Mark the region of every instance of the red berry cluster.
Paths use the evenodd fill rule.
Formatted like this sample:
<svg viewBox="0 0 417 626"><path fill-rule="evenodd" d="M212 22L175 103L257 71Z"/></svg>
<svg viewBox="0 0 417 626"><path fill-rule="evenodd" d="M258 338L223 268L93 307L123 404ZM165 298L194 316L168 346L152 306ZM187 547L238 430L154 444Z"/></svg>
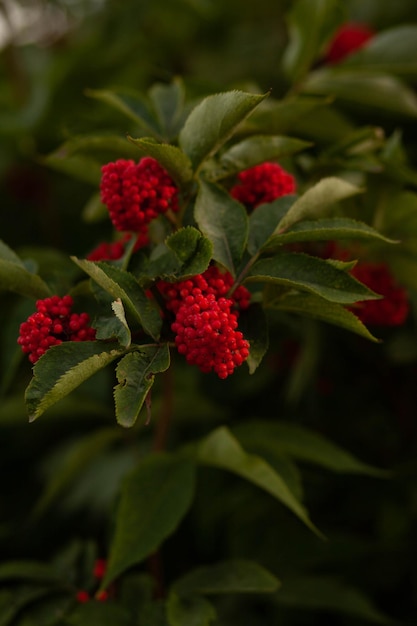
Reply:
<svg viewBox="0 0 417 626"><path fill-rule="evenodd" d="M176 336L175 341L179 353L184 355L188 363L198 366L203 373L214 371L222 380L233 373L234 369L245 361L249 354L249 343L237 329L239 310L249 307L250 294L245 287L239 286L230 297L224 297L233 285L233 279L230 273L222 273L217 267L212 266L202 274L176 284L161 282L158 287L167 300L166 308L174 313L175 320L170 326Z"/></svg>
<svg viewBox="0 0 417 626"><path fill-rule="evenodd" d="M356 303L352 306L352 310L364 324L383 326L396 326L404 323L408 315L410 307L407 293L404 288L398 285L386 264L382 263L367 263L363 262L357 264L351 271L352 275L361 282L380 295L385 297L381 300L374 300L364 301Z"/></svg>
<svg viewBox="0 0 417 626"><path fill-rule="evenodd" d="M79 589L76 594L76 601L83 604L88 602L94 599L101 602L104 602L108 600L110 596L109 590L104 589L95 593L93 597L91 595L88 591L84 589ZM93 570L93 575L96 580L102 580L106 572L107 564L106 560L102 559L96 559Z"/></svg>
<svg viewBox="0 0 417 626"><path fill-rule="evenodd" d="M95 340L95 330L89 326L89 315L85 313L71 313L73 302L72 296L67 295L62 298L56 295L36 302L37 312L33 313L26 321L21 324L18 342L24 353L28 354L29 361L34 364L45 353L47 349L64 341L80 341Z"/></svg>
<svg viewBox="0 0 417 626"><path fill-rule="evenodd" d="M124 255L126 245L131 238L131 233L126 233L122 238L114 242L102 242L87 255L87 259L92 261L115 260L119 259ZM137 237L136 243L134 247L134 252L148 244L148 235L140 233Z"/></svg>
<svg viewBox="0 0 417 626"><path fill-rule="evenodd" d="M102 176L100 185L101 199L108 209L111 220L116 230L147 234L149 223L159 215L169 210L178 211L178 188L163 167L154 159L150 157L144 157L137 164L132 160L120 159L102 166Z"/></svg>
<svg viewBox="0 0 417 626"><path fill-rule="evenodd" d="M331 42L330 43L325 56L325 62L331 64L340 62L349 55L365 46L366 43L374 36L374 32L367 26L363 24L350 23L346 23L337 30Z"/></svg>
<svg viewBox="0 0 417 626"><path fill-rule="evenodd" d="M270 162L266 162L243 171L238 174L238 178L239 182L231 188L230 192L233 197L251 210L263 203L269 203L284 195L294 193L296 189L296 183L294 177L283 169L280 165Z"/></svg>

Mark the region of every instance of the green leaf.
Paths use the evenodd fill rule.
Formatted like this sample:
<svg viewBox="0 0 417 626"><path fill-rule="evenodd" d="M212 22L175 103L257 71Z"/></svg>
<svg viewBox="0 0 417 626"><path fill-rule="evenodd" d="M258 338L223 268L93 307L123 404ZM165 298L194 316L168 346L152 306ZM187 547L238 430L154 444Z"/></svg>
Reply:
<svg viewBox="0 0 417 626"><path fill-rule="evenodd" d="M128 315L129 315L141 325L145 332L156 340L158 339L161 327L161 320L159 312L154 303L151 299L147 297L145 292L131 273L120 269L109 263L101 262L97 263L86 260L81 260L75 257L71 257L73 261L99 285L114 298L121 300Z"/></svg>
<svg viewBox="0 0 417 626"><path fill-rule="evenodd" d="M380 299L380 296L376 294L349 274L336 266L332 263L322 259L304 254L294 253L280 253L273 257L258 260L249 271L245 281L269 282L312 293L332 302L343 304L350 304L358 301L372 299Z"/></svg>
<svg viewBox="0 0 417 626"><path fill-rule="evenodd" d="M79 440L73 445L61 467L56 471L52 479L47 485L44 491L37 502L33 513L35 517L44 514L53 501L64 494L68 487L82 475L88 465L99 455L108 448L116 441L120 439L121 433L113 428L103 428L95 431Z"/></svg>
<svg viewBox="0 0 417 626"><path fill-rule="evenodd" d="M270 447L278 453L300 461L311 463L337 473L354 474L362 474L380 478L385 478L389 476L389 472L379 469L363 462L347 451L327 439L322 435L307 428L299 426L284 421L274 422L257 419L252 422L248 422L233 429L234 434L243 445L259 445Z"/></svg>
<svg viewBox="0 0 417 626"><path fill-rule="evenodd" d="M213 251L213 247L211 241L200 233L202 232L193 227L189 226L176 231L165 240L166 246L173 252L180 263L180 267L176 274L178 277L183 278L202 273L206 270L210 262Z"/></svg>
<svg viewBox="0 0 417 626"><path fill-rule="evenodd" d="M217 617L216 612L212 604L206 599L200 596L196 595L188 597L179 597L174 593L170 593L167 602L167 616L169 626L210 626Z"/></svg>
<svg viewBox="0 0 417 626"><path fill-rule="evenodd" d="M322 96L312 96L304 94L294 96L288 96L281 100L275 100L271 98L266 101L255 111L246 124L250 130L257 132L261 131L274 134L281 134L295 132L298 134L298 126L307 117L314 112L319 111L326 116L329 114L329 105L332 103L331 98Z"/></svg>
<svg viewBox="0 0 417 626"><path fill-rule="evenodd" d="M414 24L405 24L390 28L375 34L367 43L367 45L347 57L343 63L343 67L353 68L357 71L374 71L387 73L408 78L417 78L417 26Z"/></svg>
<svg viewBox="0 0 417 626"><path fill-rule="evenodd" d="M190 182L193 176L191 161L184 152L177 147L166 143L158 143L151 139L147 138L143 138L135 139L128 136L129 141L133 143L144 155L150 156L157 160L165 169L172 178L180 187Z"/></svg>
<svg viewBox="0 0 417 626"><path fill-rule="evenodd" d="M376 342L380 341L372 335L365 325L361 322L357 316L343 306L334 302L330 302L322 298L310 293L297 294L295 293L282 293L280 290L276 299L272 299L268 291L268 297L264 303L265 308L270 308L287 312L294 313L305 316L338 326L355 333L367 339Z"/></svg>
<svg viewBox="0 0 417 626"><path fill-rule="evenodd" d="M213 244L213 258L230 271L232 275L236 275L236 268L241 259L246 245L248 234L248 220L246 211L242 205L236 201L223 189L206 181L200 181L200 189L196 201L194 212L195 218L200 229L203 233Z"/></svg>
<svg viewBox="0 0 417 626"><path fill-rule="evenodd" d="M377 609L371 601L358 590L334 578L323 576L307 576L286 580L276 597L276 601L279 605L309 610L323 610L350 615L376 624L393 624L392 620Z"/></svg>
<svg viewBox="0 0 417 626"><path fill-rule="evenodd" d="M311 143L294 138L282 136L256 135L245 139L234 145L223 153L220 159L220 167L224 169L225 175L229 175L267 161L279 159L303 150L311 146Z"/></svg>
<svg viewBox="0 0 417 626"><path fill-rule="evenodd" d="M18 561L11 561L0 564L0 581L21 581L44 582L55 582L60 583L62 580L58 572L51 566L42 562L23 560Z"/></svg>
<svg viewBox="0 0 417 626"><path fill-rule="evenodd" d="M131 333L128 325L126 319L122 300L118 299L111 303L111 307L114 314L112 317L101 317L95 322L96 334L96 339L100 340L117 339L121 346L127 349L131 343Z"/></svg>
<svg viewBox="0 0 417 626"><path fill-rule="evenodd" d="M253 374L261 362L268 349L269 341L267 321L263 307L259 304L253 303L248 309L241 312L239 316L239 329L243 334L246 340L248 340L250 345L250 353L246 362L249 368L249 373Z"/></svg>
<svg viewBox="0 0 417 626"><path fill-rule="evenodd" d="M49 348L45 354L35 364L33 371L34 376L26 390L25 399L30 421L34 421L38 417L48 408L67 395L88 378L124 353L120 349L106 343L97 341L87 341L85 342L66 342Z"/></svg>
<svg viewBox="0 0 417 626"><path fill-rule="evenodd" d="M162 132L169 138L175 137L178 133L183 122L184 106L184 86L182 80L178 79L174 79L170 84L157 83L151 86L148 93L154 107Z"/></svg>
<svg viewBox="0 0 417 626"><path fill-rule="evenodd" d="M370 226L362 222L348 218L340 217L335 218L325 218L314 220L307 220L295 223L283 232L279 232L280 228L267 240L262 249L270 251L284 244L313 241L337 240L350 239L369 241L381 241L385 243L395 243L395 241L386 237Z"/></svg>
<svg viewBox="0 0 417 626"><path fill-rule="evenodd" d="M133 626L131 615L129 611L118 604L110 602L96 602L92 601L77 606L73 612L69 616L65 618L65 626L84 626L88 625L111 626Z"/></svg>
<svg viewBox="0 0 417 626"><path fill-rule="evenodd" d="M19 257L8 247L1 243L0 252L1 257L0 260L0 291L11 291L30 298L38 299L45 298L51 295L51 291L45 282L39 276L28 271Z"/></svg>
<svg viewBox="0 0 417 626"><path fill-rule="evenodd" d="M58 150L40 159L43 165L50 167L50 168L68 175L74 178L98 187L101 177L101 162L96 158L80 154L67 156Z"/></svg>
<svg viewBox="0 0 417 626"><path fill-rule="evenodd" d="M133 121L142 129L155 137L160 138L159 127L148 105L139 93L130 91L119 92L106 90L94 90L88 89L85 94L109 105Z"/></svg>
<svg viewBox="0 0 417 626"><path fill-rule="evenodd" d="M111 547L107 572L102 584L103 589L121 573L133 565L139 563L158 548L165 539L173 533L188 510L193 499L195 476L195 465L190 459L183 456L165 453L159 453L147 457L141 461L138 467L125 481L121 489L120 502L118 506L114 539Z"/></svg>
<svg viewBox="0 0 417 626"><path fill-rule="evenodd" d="M417 118L417 97L414 91L400 80L393 76L388 74L372 72L359 72L355 70L331 69L326 68L310 74L308 78L303 85L303 90L307 93L319 94L332 96L345 104L362 110L366 107L374 112L385 116L392 115L410 118Z"/></svg>
<svg viewBox="0 0 417 626"><path fill-rule="evenodd" d="M296 0L287 16L289 35L289 43L285 51L283 59L283 68L290 80L295 83L304 77L320 54L323 45L329 38L335 30L337 26L345 20L345 11L342 3L337 0L317 0L313 2L309 0Z"/></svg>
<svg viewBox="0 0 417 626"><path fill-rule="evenodd" d="M114 396L116 407L116 417L119 424L125 427L132 427L137 419L146 397L154 383L154 375L167 370L170 364L170 355L167 343L160 346L140 346L138 351L129 353L119 361L116 370L118 384L114 389Z"/></svg>
<svg viewBox="0 0 417 626"><path fill-rule="evenodd" d="M188 117L179 135L179 145L191 160L194 169L198 170L204 160L214 155L217 151L233 134L237 127L256 107L267 95L256 95L235 90L209 96L201 101L192 111Z"/></svg>
<svg viewBox="0 0 417 626"><path fill-rule="evenodd" d="M296 222L308 219L316 219L321 217L328 211L331 206L340 201L363 192L361 189L353 185L342 179L334 177L328 177L321 180L313 186L308 189L305 193L296 200L290 209L281 220L277 230L281 232L287 229Z"/></svg>
<svg viewBox="0 0 417 626"><path fill-rule="evenodd" d="M226 427L219 427L199 443L197 455L199 461L204 464L227 470L254 484L270 494L290 509L304 524L316 533L321 535L311 521L305 508L295 497L281 476L267 463L262 459L254 455L246 453L237 440Z"/></svg>
<svg viewBox="0 0 417 626"><path fill-rule="evenodd" d="M174 584L174 591L179 595L198 594L217 594L240 593L274 593L280 586L279 580L263 567L254 561L238 559L222 562L204 567L200 567L191 571Z"/></svg>
<svg viewBox="0 0 417 626"><path fill-rule="evenodd" d="M290 194L281 197L273 202L260 205L251 213L249 217L248 252L253 256L259 252L276 230L278 225L295 201L296 196Z"/></svg>

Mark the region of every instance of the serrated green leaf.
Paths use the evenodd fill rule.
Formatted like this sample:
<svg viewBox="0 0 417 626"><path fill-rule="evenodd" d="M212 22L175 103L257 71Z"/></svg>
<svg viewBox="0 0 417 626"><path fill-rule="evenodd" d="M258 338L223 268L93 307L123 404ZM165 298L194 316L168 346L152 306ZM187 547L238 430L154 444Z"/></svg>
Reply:
<svg viewBox="0 0 417 626"><path fill-rule="evenodd" d="M414 91L399 79L391 75L373 72L359 72L354 70L332 69L328 68L311 73L303 85L303 90L307 93L330 95L349 106L362 108L366 107L379 114L399 116L409 118L417 118L417 97Z"/></svg>
<svg viewBox="0 0 417 626"><path fill-rule="evenodd" d="M233 134L238 125L246 118L267 95L256 95L235 90L212 95L202 100L192 111L188 117L179 135L179 145L191 160L194 170L198 170L204 160L214 155L217 151Z"/></svg>
<svg viewBox="0 0 417 626"><path fill-rule="evenodd" d="M290 194L281 197L273 202L257 206L255 210L251 213L249 217L248 252L253 256L259 252L276 230L278 225L295 201L296 196Z"/></svg>
<svg viewBox="0 0 417 626"><path fill-rule="evenodd" d="M332 263L322 259L304 254L294 253L280 253L270 258L263 258L257 261L249 271L246 281L270 282L294 289L310 292L332 302L343 304L350 304L357 301L381 298L377 294L355 279L351 275L337 267Z"/></svg>
<svg viewBox="0 0 417 626"><path fill-rule="evenodd" d="M265 135L256 135L247 138L234 145L223 153L220 159L220 167L224 169L225 175L229 175L267 161L276 160L288 156L312 146L310 142L290 137Z"/></svg>
<svg viewBox="0 0 417 626"><path fill-rule="evenodd" d="M285 51L283 59L283 68L290 80L295 83L303 78L320 54L323 45L329 38L335 30L337 26L345 20L345 10L342 3L337 0L317 0L313 3L309 0L296 0L287 16L289 35L289 43Z"/></svg>
<svg viewBox="0 0 417 626"><path fill-rule="evenodd" d="M211 242L213 246L213 258L235 275L237 266L241 259L246 245L248 234L248 220L246 212L243 206L232 198L224 189L206 181L201 181L199 192L197 196L194 212L195 218L201 231Z"/></svg>
<svg viewBox="0 0 417 626"><path fill-rule="evenodd" d="M109 317L100 317L95 322L96 334L95 338L99 340L117 339L121 346L127 349L131 343L131 332L126 320L122 301L118 299L111 303L111 307L115 316Z"/></svg>
<svg viewBox="0 0 417 626"><path fill-rule="evenodd" d="M84 342L64 342L58 345L50 347L34 366L33 372L34 376L26 390L25 399L30 421L34 421L38 417L48 408L63 398L96 372L103 368L123 353L120 349L106 343L97 341L88 341Z"/></svg>
<svg viewBox="0 0 417 626"><path fill-rule="evenodd" d="M293 607L298 609L317 610L323 610L350 615L376 624L394 624L392 620L384 614L359 590L332 577L320 576L306 576L292 579L287 579L280 592L276 597L276 601L279 605Z"/></svg>
<svg viewBox="0 0 417 626"><path fill-rule="evenodd" d="M250 343L250 351L249 356L246 362L249 368L249 373L253 374L261 362L267 351L269 343L268 329L267 320L262 306L258 304L254 303L246 310L240 312L239 319L239 329L243 334L245 338Z"/></svg>
<svg viewBox="0 0 417 626"><path fill-rule="evenodd" d="M354 314L343 306L334 302L330 302L322 298L310 293L301 294L287 293L283 294L281 292L275 300L268 299L264 304L265 308L271 308L282 311L294 313L305 316L338 326L355 333L367 339L375 342L379 341Z"/></svg>
<svg viewBox="0 0 417 626"><path fill-rule="evenodd" d="M71 257L73 261L99 285L115 299L120 298L128 315L130 314L134 320L138 321L146 333L147 333L157 341L160 332L162 321L154 302L146 296L146 294L133 275L108 263L102 262L95 263L91 261L79 259L75 257Z"/></svg>
<svg viewBox="0 0 417 626"><path fill-rule="evenodd" d="M362 474L380 478L385 478L389 476L389 472L380 469L363 462L347 451L330 441L322 435L308 428L282 421L273 423L269 421L256 419L236 427L232 430L242 445L256 445L260 443L264 446L269 446L279 453L298 460L317 465L333 472L351 474Z"/></svg>
<svg viewBox="0 0 417 626"><path fill-rule="evenodd" d="M217 617L216 612L212 604L206 599L198 595L194 595L187 597L180 597L172 591L169 595L167 603L167 617L169 626L210 626Z"/></svg>
<svg viewBox="0 0 417 626"><path fill-rule="evenodd" d="M207 268L210 262L213 251L213 247L211 241L207 238L198 230L193 227L189 226L177 231L168 237L165 242L166 246L174 253L176 257L181 263L179 271L180 277L193 276L204 272Z"/></svg>
<svg viewBox="0 0 417 626"><path fill-rule="evenodd" d="M289 211L285 214L277 228L278 232L283 231L299 221L309 219L316 219L325 216L331 206L340 201L363 192L363 190L342 179L334 177L328 177L321 180L309 189L295 201Z"/></svg>
<svg viewBox="0 0 417 626"><path fill-rule="evenodd" d="M239 559L234 559L195 569L184 576L174 584L174 591L180 595L197 594L203 595L237 593L274 593L280 586L280 581L266 569L254 561Z"/></svg>
<svg viewBox="0 0 417 626"><path fill-rule="evenodd" d="M173 533L190 507L193 498L195 478L195 466L191 459L184 456L165 453L158 453L145 458L123 483L117 512L115 533L110 552L107 572L102 583L103 589L121 573L133 565L139 563L156 549L167 537Z"/></svg>
<svg viewBox="0 0 417 626"><path fill-rule="evenodd" d="M116 372L118 383L114 389L117 422L122 426L129 427L133 426L137 419L146 397L154 382L155 374L167 370L170 364L170 353L166 343L159 346L140 346L138 351L132 352L123 357L117 365Z"/></svg>
<svg viewBox="0 0 417 626"><path fill-rule="evenodd" d="M395 243L395 241L385 236L370 226L362 222L348 218L340 217L335 218L325 218L314 220L306 220L299 222L293 224L281 233L281 225L276 231L266 242L262 248L265 251L271 251L278 248L284 244L313 241L319 241L351 239L369 241L381 241L385 243Z"/></svg>
<svg viewBox="0 0 417 626"><path fill-rule="evenodd" d="M367 45L347 57L343 61L343 66L347 68L353 68L357 71L378 71L408 78L413 78L417 77L417 26L414 24L405 24L403 25L398 25L375 34L367 43Z"/></svg>
<svg viewBox="0 0 417 626"><path fill-rule="evenodd" d="M130 91L120 92L105 90L95 90L87 89L86 95L109 105L120 112L133 121L141 128L155 137L160 138L160 130L156 121L147 103L139 93Z"/></svg>
<svg viewBox="0 0 417 626"><path fill-rule="evenodd" d="M45 282L36 274L30 272L20 263L15 261L0 259L0 291L11 291L30 298L39 299L45 298L51 296L51 291Z"/></svg>
<svg viewBox="0 0 417 626"><path fill-rule="evenodd" d="M240 445L237 440L226 427L219 427L199 443L197 454L198 461L203 464L227 470L249 481L270 494L286 506L308 527L316 533L320 535L318 530L311 521L305 508L295 497L281 476L267 463L262 459L252 454L248 454Z"/></svg>
<svg viewBox="0 0 417 626"><path fill-rule="evenodd" d="M166 143L158 143L151 139L147 138L142 138L136 139L128 136L129 141L133 143L144 155L150 156L157 160L166 170L173 179L180 187L190 182L193 177L191 161L185 153L177 147Z"/></svg>

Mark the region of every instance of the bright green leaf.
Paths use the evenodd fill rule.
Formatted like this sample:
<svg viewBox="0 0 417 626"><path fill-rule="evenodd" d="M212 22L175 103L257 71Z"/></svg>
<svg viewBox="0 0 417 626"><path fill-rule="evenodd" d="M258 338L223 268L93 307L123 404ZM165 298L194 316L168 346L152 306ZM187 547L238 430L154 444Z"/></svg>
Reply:
<svg viewBox="0 0 417 626"><path fill-rule="evenodd" d="M187 155L177 147L166 143L158 143L151 139L147 138L143 138L135 139L129 136L128 139L145 155L151 156L159 162L179 186L185 185L192 179L193 175L191 163Z"/></svg>
<svg viewBox="0 0 417 626"><path fill-rule="evenodd" d="M363 192L364 191L342 179L334 177L328 177L321 180L313 186L308 189L305 193L296 200L290 209L282 219L277 229L278 233L283 231L299 221L309 219L316 219L324 216L335 203Z"/></svg>
<svg viewBox="0 0 417 626"><path fill-rule="evenodd" d="M216 618L216 612L212 604L206 599L198 595L194 595L187 597L180 597L174 593L170 593L167 602L167 616L169 626L210 626Z"/></svg>
<svg viewBox="0 0 417 626"><path fill-rule="evenodd" d="M226 427L219 427L202 440L198 448L197 457L200 462L207 465L227 470L254 484L270 494L286 506L313 531L320 534L311 521L304 507L295 497L280 475L276 473L272 467L262 459L254 455L246 453L237 440Z"/></svg>
<svg viewBox="0 0 417 626"><path fill-rule="evenodd" d="M133 275L110 264L103 262L95 263L91 261L78 259L75 257L71 257L73 261L99 285L115 299L120 299L125 307L126 313L131 315L134 320L138 321L145 331L155 339L159 337L161 325L161 319L158 311L153 301L147 297L145 292L138 283Z"/></svg>
<svg viewBox="0 0 417 626"><path fill-rule="evenodd" d="M161 453L148 456L142 460L136 470L127 478L122 486L117 514L114 539L111 547L107 572L102 584L104 588L121 573L133 565L139 563L158 548L165 539L174 532L191 505L194 491L195 473L195 465L191 460L182 456L165 453Z"/></svg>
<svg viewBox="0 0 417 626"><path fill-rule="evenodd" d="M137 419L146 397L154 383L154 375L168 369L170 362L170 355L167 343L160 346L141 346L137 351L129 353L119 361L116 370L118 384L114 389L114 396L116 407L116 417L119 424L125 427L132 427Z"/></svg>
<svg viewBox="0 0 417 626"><path fill-rule="evenodd" d="M273 593L279 588L280 584L279 580L267 570L256 562L242 559L236 559L198 568L191 571L174 584L174 589L179 595L198 594L203 595L237 593Z"/></svg>
<svg viewBox="0 0 417 626"><path fill-rule="evenodd" d="M379 299L380 297L350 275L330 262L319 258L297 253L280 253L273 257L259 259L250 270L247 276L246 281L270 282L294 289L310 292L332 302L343 304L350 304L354 302L371 299Z"/></svg>
<svg viewBox="0 0 417 626"><path fill-rule="evenodd" d="M120 349L106 343L97 341L87 341L85 342L64 342L58 345L50 347L47 351L36 363L33 370L34 376L26 390L25 399L30 421L34 420L38 417L48 408L67 395L92 375L103 368L123 353Z"/></svg>
<svg viewBox="0 0 417 626"><path fill-rule="evenodd" d="M225 190L209 182L201 181L194 211L195 218L201 231L213 243L213 258L235 275L237 266L240 261L247 242L248 232L248 220L246 212L243 206L232 198Z"/></svg>
<svg viewBox="0 0 417 626"><path fill-rule="evenodd" d="M192 111L186 121L179 135L179 142L180 146L190 159L195 170L198 170L203 161L214 154L233 134L238 125L247 117L266 96L241 92L236 90L212 95L202 100Z"/></svg>

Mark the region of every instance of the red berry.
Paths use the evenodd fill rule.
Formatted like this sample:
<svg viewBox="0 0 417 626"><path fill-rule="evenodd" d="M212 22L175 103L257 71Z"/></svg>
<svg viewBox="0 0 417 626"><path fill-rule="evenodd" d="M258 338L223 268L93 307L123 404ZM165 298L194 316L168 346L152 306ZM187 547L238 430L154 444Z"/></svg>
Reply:
<svg viewBox="0 0 417 626"><path fill-rule="evenodd" d="M345 23L336 32L328 47L325 57L325 62L331 64L339 62L354 52L364 47L368 41L374 37L374 31L364 24L354 23Z"/></svg>
<svg viewBox="0 0 417 626"><path fill-rule="evenodd" d="M90 600L90 596L88 592L84 590L78 590L76 594L76 601L79 603L86 603Z"/></svg>
<svg viewBox="0 0 417 626"><path fill-rule="evenodd" d="M294 177L283 169L280 165L270 162L266 162L243 171L238 174L238 182L230 191L231 196L243 204L250 210L254 209L259 205L265 203L269 203L284 195L295 193L296 187L296 183Z"/></svg>

